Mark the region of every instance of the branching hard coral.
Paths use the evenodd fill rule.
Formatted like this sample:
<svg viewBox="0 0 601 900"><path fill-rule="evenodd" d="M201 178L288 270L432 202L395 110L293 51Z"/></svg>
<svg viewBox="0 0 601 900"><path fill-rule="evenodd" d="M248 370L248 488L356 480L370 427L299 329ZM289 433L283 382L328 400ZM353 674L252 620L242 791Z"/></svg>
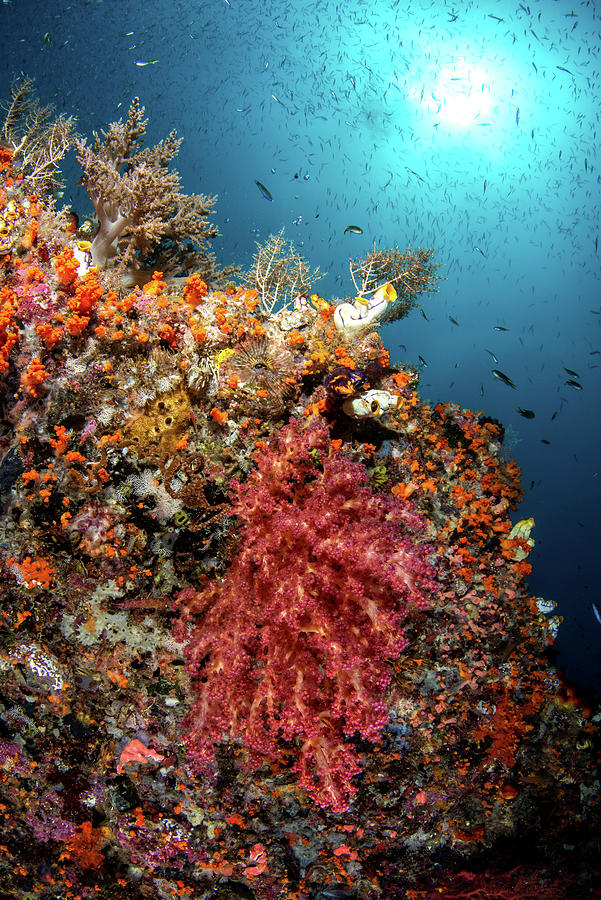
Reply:
<svg viewBox="0 0 601 900"><path fill-rule="evenodd" d="M407 315L416 304L420 294L436 290L437 280L436 265L431 262L434 250L420 248L415 252L409 248L403 252L396 247L377 251L375 244L364 260L349 260L351 277L357 293L362 296L373 293L379 288L388 283L392 284L397 294L397 301L388 307L381 320L394 321Z"/></svg>
<svg viewBox="0 0 601 900"><path fill-rule="evenodd" d="M323 276L318 268L312 269L307 261L297 253L292 243L287 244L283 229L277 234L271 235L264 244L256 243L257 251L254 256L251 268L243 277L242 283L247 287L258 291L260 309L268 316L277 306L285 306L292 302L297 296L309 294L313 284Z"/></svg>
<svg viewBox="0 0 601 900"><path fill-rule="evenodd" d="M317 424L303 430L297 421L285 427L278 440L262 449L258 467L245 485L236 485L233 511L241 521L240 548L223 582L213 582L186 604L190 613L202 615L186 651L188 667L197 680L196 701L189 716L187 741L191 756L200 771L211 768L216 746L224 736L242 741L252 766L280 759L286 745L292 746L300 785L317 804L344 811L355 791L351 778L360 771L358 756L349 738L356 734L374 743L389 717L384 692L390 681L388 660L397 659L407 644L401 624L412 606L425 607L433 582L421 535L423 523L407 503L372 493L364 465L351 462L330 447L328 428Z"/></svg>
<svg viewBox="0 0 601 900"><path fill-rule="evenodd" d="M151 148L140 149L140 142L146 132L147 119L137 97L133 99L126 121L113 122L101 137L95 132L93 146L88 146L85 140L77 140L77 158L84 171L83 183L93 203L100 225L91 247L93 264L104 269L113 257L117 257L122 267L131 270L138 268L162 242L171 242L176 253L191 242L198 251L203 251L207 241L218 234L216 227L208 223L207 217L212 211L216 198L203 195L186 195L180 192L180 176L176 170L169 170L168 165L177 154L182 141L173 130L163 141Z"/></svg>
<svg viewBox="0 0 601 900"><path fill-rule="evenodd" d="M35 93L33 79L24 76L11 84L9 99L1 105L6 114L0 130L0 142L12 152L13 164L23 175L25 191L46 196L60 188L62 184L59 174L59 165L74 140L74 118L62 116L52 118L54 109L51 105L41 106Z"/></svg>

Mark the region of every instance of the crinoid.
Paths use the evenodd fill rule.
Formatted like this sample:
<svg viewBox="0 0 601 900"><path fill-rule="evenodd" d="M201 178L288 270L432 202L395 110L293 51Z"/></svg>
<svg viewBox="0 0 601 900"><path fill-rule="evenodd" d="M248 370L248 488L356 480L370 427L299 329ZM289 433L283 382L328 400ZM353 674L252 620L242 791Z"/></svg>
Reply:
<svg viewBox="0 0 601 900"><path fill-rule="evenodd" d="M274 418L281 416L288 407L296 391L298 367L292 353L284 347L278 345L264 337L251 339L240 345L223 366L221 382L223 395L229 395L231 403L237 404L242 412Z"/></svg>

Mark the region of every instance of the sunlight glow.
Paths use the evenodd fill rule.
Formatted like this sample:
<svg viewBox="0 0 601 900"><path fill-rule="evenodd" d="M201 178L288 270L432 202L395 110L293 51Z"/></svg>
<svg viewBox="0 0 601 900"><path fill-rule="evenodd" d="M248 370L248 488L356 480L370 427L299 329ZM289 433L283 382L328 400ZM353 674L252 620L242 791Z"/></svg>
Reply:
<svg viewBox="0 0 601 900"><path fill-rule="evenodd" d="M471 65L463 59L459 59L442 68L433 76L429 87L424 86L419 93L414 87L409 94L430 114L435 117L437 122L443 122L448 125L465 128L471 125L490 123L490 114L493 104L491 79L482 67Z"/></svg>

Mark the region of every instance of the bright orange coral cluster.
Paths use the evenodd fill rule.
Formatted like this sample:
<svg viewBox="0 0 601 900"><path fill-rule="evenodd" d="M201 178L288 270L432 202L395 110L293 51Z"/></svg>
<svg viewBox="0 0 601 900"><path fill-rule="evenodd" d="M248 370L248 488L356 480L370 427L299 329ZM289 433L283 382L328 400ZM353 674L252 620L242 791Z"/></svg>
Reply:
<svg viewBox="0 0 601 900"><path fill-rule="evenodd" d="M19 573L26 587L30 589L35 587L50 588L52 581L52 576L56 573L56 569L45 559L40 557L33 559L28 555L20 564L12 557L7 558L7 565L15 568Z"/></svg>
<svg viewBox="0 0 601 900"><path fill-rule="evenodd" d="M61 286L66 287L72 284L76 280L79 264L71 248L65 248L58 256L54 258L53 263L55 269L57 273L58 279Z"/></svg>
<svg viewBox="0 0 601 900"><path fill-rule="evenodd" d="M9 365L9 357L11 349L19 341L19 330L14 318L17 302L16 296L8 287L4 286L0 289L0 371L6 370Z"/></svg>
<svg viewBox="0 0 601 900"><path fill-rule="evenodd" d="M193 274L185 281L184 288L184 300L193 308L197 307L207 295L207 285L199 274Z"/></svg>
<svg viewBox="0 0 601 900"><path fill-rule="evenodd" d="M31 362L26 370L21 374L21 384L28 394L36 398L40 396L40 388L44 381L50 377L50 373L46 369L39 357L35 357Z"/></svg>

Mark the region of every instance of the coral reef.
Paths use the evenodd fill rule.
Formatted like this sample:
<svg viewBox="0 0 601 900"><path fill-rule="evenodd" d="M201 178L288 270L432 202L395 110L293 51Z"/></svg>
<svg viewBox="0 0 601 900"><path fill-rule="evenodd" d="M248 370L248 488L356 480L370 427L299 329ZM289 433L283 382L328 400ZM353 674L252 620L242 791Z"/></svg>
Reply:
<svg viewBox="0 0 601 900"><path fill-rule="evenodd" d="M599 876L599 712L592 698L580 697L553 666L552 646L560 621L551 603L528 592L532 521L514 515L523 497L518 466L505 455L502 424L451 403L427 403L420 395L416 368L391 362L373 317L354 330L336 326L336 309L358 298L324 299L290 281L283 296L192 272L174 280L158 268L137 286L91 264L89 243L44 196L32 196L24 169L5 146L0 151L1 280L0 291L0 569L0 896L24 898L281 898L578 897L593 896ZM112 126L93 151L82 149L90 193L124 211L126 168L109 190L103 178L117 133ZM361 285L373 297L382 287L391 310L403 273L384 268L386 283ZM121 128L132 148L144 125L138 106ZM134 244L124 231L116 260L136 264ZM137 162L168 160L156 148ZM432 271L420 289L434 289Z"/></svg>

